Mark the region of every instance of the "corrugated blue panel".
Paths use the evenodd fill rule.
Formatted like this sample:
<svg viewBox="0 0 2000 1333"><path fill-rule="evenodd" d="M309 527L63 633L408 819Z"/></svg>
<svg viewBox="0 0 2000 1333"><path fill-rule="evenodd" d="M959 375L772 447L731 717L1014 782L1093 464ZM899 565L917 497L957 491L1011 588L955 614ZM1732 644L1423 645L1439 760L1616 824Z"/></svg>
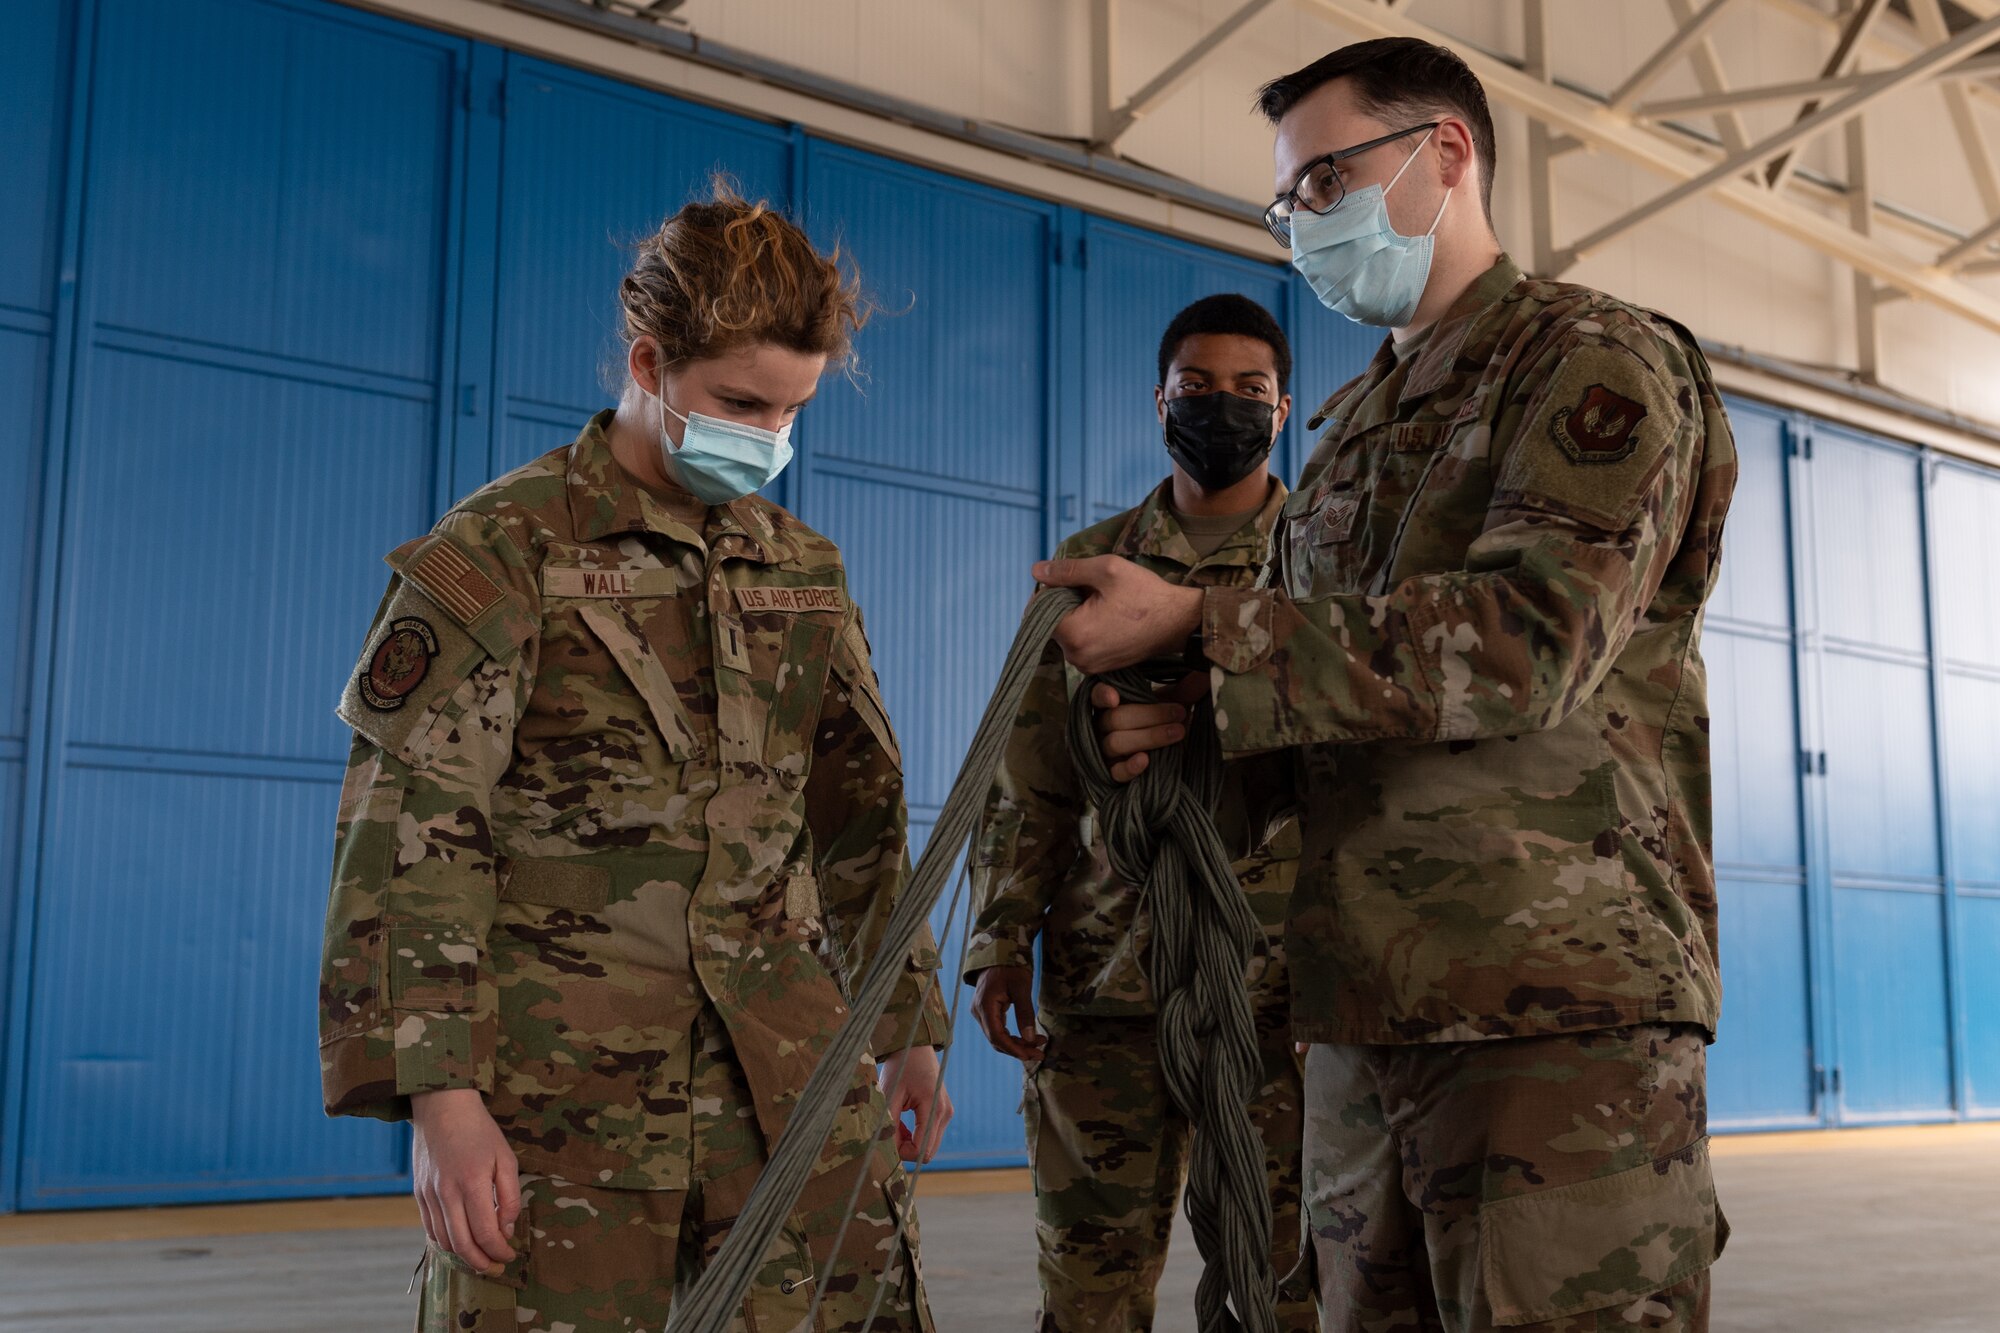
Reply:
<svg viewBox="0 0 2000 1333"><path fill-rule="evenodd" d="M258 761L344 759L348 732L332 713L386 580L379 556L429 526L433 408L421 399L282 377L255 369L103 348L92 361L90 393L79 421L95 442L74 456L63 566L69 629L64 671L73 704L65 728L68 743L135 752L199 753ZM200 572L158 556L187 546L191 534L211 534ZM114 429L144 418L145 432Z"/></svg>
<svg viewBox="0 0 2000 1333"><path fill-rule="evenodd" d="M0 50L0 200L0 471L11 483L0 492L0 623L15 629L0 657L0 1088L5 1090L18 892L18 837L34 643L34 592L47 422L47 398L55 308L68 102L73 7L56 0L24 0L8 7ZM0 1144L15 1130L0 1103ZM0 1180L0 1207L10 1198L12 1180ZM9 1170L11 1154L0 1145L0 1171Z"/></svg>
<svg viewBox="0 0 2000 1333"><path fill-rule="evenodd" d="M1727 409L1739 458L1739 476L1726 527L1720 578L1708 605L1708 619L1745 623L1789 632L1792 626L1791 571L1786 475L1787 461L1784 418L1773 410L1731 399Z"/></svg>
<svg viewBox="0 0 2000 1333"><path fill-rule="evenodd" d="M1990 1116L2000 1114L2000 968L1994 965L2000 957L2000 895L1987 891L1962 894L1958 902L1962 983L1965 989L1961 1001L1965 1027L1965 1073L1969 1091L1968 1113Z"/></svg>
<svg viewBox="0 0 2000 1333"><path fill-rule="evenodd" d="M1789 643L1731 632L1711 621L1703 637L1702 652L1709 674L1715 837L1715 856L1720 863L1803 873L1792 648Z"/></svg>
<svg viewBox="0 0 2000 1333"><path fill-rule="evenodd" d="M573 438L587 416L614 399L624 380L618 287L638 243L690 198L705 196L710 175L725 170L749 197L786 202L790 146L786 131L515 55L508 59L496 338L497 383L504 402L491 472L497 475Z"/></svg>
<svg viewBox="0 0 2000 1333"><path fill-rule="evenodd" d="M1722 877L1718 885L1725 999L1718 1039L1709 1057L1711 1122L1719 1128L1752 1127L1760 1124L1809 1122L1815 1113L1809 1001L1810 983L1806 945L1809 918L1804 884Z"/></svg>
<svg viewBox="0 0 2000 1333"><path fill-rule="evenodd" d="M1953 464L1941 465L1933 493L1932 536L1940 573L1938 642L1948 662L2000 670L2000 567L2000 543L1993 538L1996 521L2000 521L2000 473Z"/></svg>
<svg viewBox="0 0 2000 1333"><path fill-rule="evenodd" d="M0 467L11 483L0 490L0 623L23 630L32 623L34 567L46 423L44 404L48 374L49 336L0 325ZM33 645L27 632L16 632L0 658L0 745L19 746L26 727L30 653ZM0 877L11 873L11 865L0 869Z"/></svg>
<svg viewBox="0 0 2000 1333"><path fill-rule="evenodd" d="M2000 543L1994 540L1995 523L2000 521L2000 475L1958 466L1941 467L1932 492L1939 647L1944 659L1947 728L1945 736L1953 843L1958 881L2000 888L2000 747Z"/></svg>
<svg viewBox="0 0 2000 1333"><path fill-rule="evenodd" d="M1724 997L1722 1025L1710 1064L1710 1115L1719 1128L1809 1122L1815 1113L1808 935L1791 606L1785 442L1782 417L1751 405L1731 403L1730 411L1741 467L1719 581L1701 646L1709 677L1715 834Z"/></svg>
<svg viewBox="0 0 2000 1333"><path fill-rule="evenodd" d="M860 340L860 383L828 382L798 428L813 463L836 459L893 473L949 478L1039 509L1044 486L1047 392L1047 259L1055 208L858 153L814 143L809 158L807 187L813 231L822 244L839 243L858 263L865 288L881 306ZM1020 587L1027 566L1016 564L1006 588Z"/></svg>
<svg viewBox="0 0 2000 1333"><path fill-rule="evenodd" d="M821 241L845 246L884 309L858 336L862 381L829 380L800 418L800 514L841 545L904 752L914 847L924 837L955 776L1031 588L1027 567L1043 553L1047 435L1048 259L1055 209L858 153L814 143L807 168L811 223ZM958 991L960 1018L947 1078L958 1111L940 1160L955 1167L1021 1162L1018 1064L990 1050L965 1012L970 993L957 984L968 903L948 922L957 881L932 914L944 954L947 1004Z"/></svg>
<svg viewBox="0 0 2000 1333"><path fill-rule="evenodd" d="M2000 1115L2000 968L1993 964L2000 955L2000 684L2000 547L1993 535L2000 512L2000 474L1957 465L1940 466L1931 491L1931 532L1942 689L1950 838L1957 898L1958 1013L1962 1031L1962 1071L1968 1114Z"/></svg>
<svg viewBox="0 0 2000 1333"><path fill-rule="evenodd" d="M1813 457L1819 628L1831 639L1924 655L1927 649L1923 535L1919 501L1919 462L1913 450L1877 444L1823 423L1814 427Z"/></svg>
<svg viewBox="0 0 2000 1333"><path fill-rule="evenodd" d="M1936 796L1930 710L1930 679L1927 667L1875 660L1850 653L1829 652L1823 668L1827 705L1825 723L1831 868L1835 877L1862 876L1934 880L1939 873Z"/></svg>
<svg viewBox="0 0 2000 1333"><path fill-rule="evenodd" d="M1913 452L1828 426L1814 426L1812 461L1815 607L1827 640L1819 663L1833 946L1831 974L1841 1111L1845 1119L1889 1119L1933 1115L1952 1106L1947 926L1943 900L1919 457Z"/></svg>
<svg viewBox="0 0 2000 1333"><path fill-rule="evenodd" d="M398 1174L397 1136L385 1127L317 1115L315 988L309 982L317 950L338 775L316 782L84 768L70 773L48 851L69 872L59 892L45 896L38 923L44 1002L33 1010L33 1039L38 1056L29 1091L30 1143L25 1158L24 1195L42 1207L187 1197L194 1192L330 1192ZM216 836L226 809L230 837Z"/></svg>
<svg viewBox="0 0 2000 1333"><path fill-rule="evenodd" d="M99 74L93 115L89 255L96 319L104 325L424 382L435 378L441 320L442 258L433 224L446 210L454 65L449 48L410 29L357 20L335 9L213 0L162 6L147 0L106 0L99 21Z"/></svg>
<svg viewBox="0 0 2000 1333"><path fill-rule="evenodd" d="M1928 1119L1950 1111L1952 1103L1943 938L1943 899L1938 893L1843 887L1835 893L1834 964L1839 992L1841 1101L1846 1120Z"/></svg>
<svg viewBox="0 0 2000 1333"><path fill-rule="evenodd" d="M451 239L453 108L462 43L328 6L214 0L174 9L106 0L96 50L75 388L57 586L58 642L34 953L38 996L30 1015L22 1203L29 1207L347 1191L395 1184L403 1135L383 1124L330 1124L319 1114L312 989L345 733L330 713L383 584L379 555L425 526L431 514Z"/></svg>
<svg viewBox="0 0 2000 1333"><path fill-rule="evenodd" d="M1091 523L1139 503L1172 469L1162 441L1151 390L1159 383L1157 354L1161 337L1174 314L1194 300L1221 292L1238 292L1266 306L1282 324L1286 316L1287 270L1238 259L1120 224L1091 219L1085 225L1087 265L1084 283L1084 439L1085 519ZM1302 384L1295 370L1294 394L1302 398L1324 390Z"/></svg>
<svg viewBox="0 0 2000 1333"><path fill-rule="evenodd" d="M0 177L8 186L0 195L0 310L46 317L53 307L60 171L67 108L63 103L69 66L66 48L69 6L58 0L13 0L5 18L7 41L0 45Z"/></svg>
<svg viewBox="0 0 2000 1333"><path fill-rule="evenodd" d="M2000 678L1964 671L1948 673L1946 681L1947 744L1951 801L1951 831L1959 884L2000 890ZM1978 964L1981 956L1968 953L1968 961Z"/></svg>

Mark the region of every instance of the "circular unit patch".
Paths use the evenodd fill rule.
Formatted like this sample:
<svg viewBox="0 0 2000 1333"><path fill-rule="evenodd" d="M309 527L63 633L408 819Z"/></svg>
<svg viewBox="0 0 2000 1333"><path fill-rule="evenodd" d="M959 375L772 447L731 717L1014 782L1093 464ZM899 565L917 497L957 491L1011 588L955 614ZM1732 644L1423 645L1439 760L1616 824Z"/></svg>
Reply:
<svg viewBox="0 0 2000 1333"><path fill-rule="evenodd" d="M435 632L425 620L414 616L394 620L359 677L358 687L364 701L370 708L384 712L399 710L424 680L439 647Z"/></svg>

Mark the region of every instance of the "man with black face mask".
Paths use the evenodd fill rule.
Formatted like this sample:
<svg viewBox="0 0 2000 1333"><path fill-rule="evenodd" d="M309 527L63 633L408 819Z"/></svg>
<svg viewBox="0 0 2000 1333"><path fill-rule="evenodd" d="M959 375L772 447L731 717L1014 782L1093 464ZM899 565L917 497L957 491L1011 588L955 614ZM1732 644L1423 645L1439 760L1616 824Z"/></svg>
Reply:
<svg viewBox="0 0 2000 1333"><path fill-rule="evenodd" d="M1136 888L1113 876L1068 757L1065 730L1069 696L1078 681L1052 644L1024 700L976 842L972 873L978 913L966 957L966 980L977 985L973 1014L992 1046L1027 1064L1024 1103L1030 1157L1037 1184L1041 1333L1121 1333L1152 1328L1154 1297L1186 1164L1190 1130L1161 1083L1144 953L1151 931ZM1269 312L1243 296L1228 293L1198 300L1173 318L1160 344L1155 406L1172 472L1143 503L1067 539L1056 553L1063 558L1118 554L1177 584L1249 587L1260 574L1287 490L1268 470L1268 455L1289 411L1290 348ZM1240 785L1250 775L1234 768L1220 822L1238 842L1235 870L1266 931L1270 949L1252 963L1248 978L1264 1051L1265 1082L1251 1104L1263 1140L1273 1211L1273 1265L1281 1276L1297 1267L1300 1227L1301 1070L1290 1037L1282 931L1297 867L1299 831L1292 817L1247 832ZM1294 1281L1281 1293L1280 1326L1301 1331L1318 1329L1308 1284ZM1038 1031L1032 957L1037 936L1044 947Z"/></svg>

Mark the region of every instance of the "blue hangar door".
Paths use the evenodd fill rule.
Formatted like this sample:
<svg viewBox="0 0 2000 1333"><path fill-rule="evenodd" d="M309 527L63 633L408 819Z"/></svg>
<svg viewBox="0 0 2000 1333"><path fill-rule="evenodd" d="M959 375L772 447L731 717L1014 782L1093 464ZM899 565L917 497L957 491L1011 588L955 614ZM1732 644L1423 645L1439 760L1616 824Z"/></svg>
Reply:
<svg viewBox="0 0 2000 1333"><path fill-rule="evenodd" d="M48 614L46 732L30 1001L20 1018L27 1050L19 1202L42 1207L355 1191L395 1180L405 1169L393 1130L318 1116L313 985L335 805L348 738L330 711L384 581L377 556L428 524L441 448L442 347L448 334L454 97L463 44L347 11L203 0L165 7L139 0L107 0L82 12L79 132L89 136L75 193L89 202L72 241L74 343L58 457L60 535L42 548Z"/></svg>

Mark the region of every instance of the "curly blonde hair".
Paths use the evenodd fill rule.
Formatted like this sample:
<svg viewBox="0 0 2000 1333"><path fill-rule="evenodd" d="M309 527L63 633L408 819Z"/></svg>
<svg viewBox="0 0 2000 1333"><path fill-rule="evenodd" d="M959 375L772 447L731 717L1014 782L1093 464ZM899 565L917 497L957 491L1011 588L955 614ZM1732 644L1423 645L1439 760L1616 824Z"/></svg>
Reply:
<svg viewBox="0 0 2000 1333"><path fill-rule="evenodd" d="M852 360L851 334L865 323L870 311L839 248L823 256L797 224L764 203L743 200L725 177L711 180L711 198L683 206L640 243L634 265L620 284L624 339L628 344L643 336L657 340L667 366L714 357L747 345L767 342L798 352L825 355L842 366Z"/></svg>

